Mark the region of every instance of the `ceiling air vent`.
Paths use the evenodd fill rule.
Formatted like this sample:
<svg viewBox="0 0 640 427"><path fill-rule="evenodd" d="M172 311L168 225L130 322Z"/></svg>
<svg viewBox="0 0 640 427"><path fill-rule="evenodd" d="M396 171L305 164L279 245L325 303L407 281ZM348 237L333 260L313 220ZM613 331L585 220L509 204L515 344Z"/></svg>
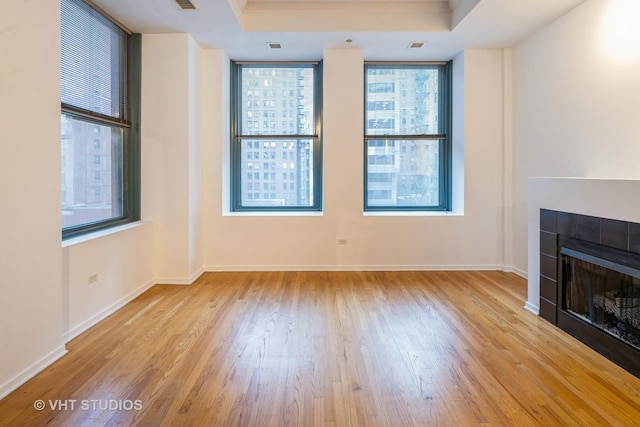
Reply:
<svg viewBox="0 0 640 427"><path fill-rule="evenodd" d="M267 42L268 48L271 49L282 49L282 47L281 43L277 42Z"/></svg>
<svg viewBox="0 0 640 427"><path fill-rule="evenodd" d="M424 43L425 42L422 42L414 41L410 43L408 47L410 49L419 49L423 47Z"/></svg>
<svg viewBox="0 0 640 427"><path fill-rule="evenodd" d="M195 10L196 8L192 1L188 0L175 0L178 5L184 10Z"/></svg>

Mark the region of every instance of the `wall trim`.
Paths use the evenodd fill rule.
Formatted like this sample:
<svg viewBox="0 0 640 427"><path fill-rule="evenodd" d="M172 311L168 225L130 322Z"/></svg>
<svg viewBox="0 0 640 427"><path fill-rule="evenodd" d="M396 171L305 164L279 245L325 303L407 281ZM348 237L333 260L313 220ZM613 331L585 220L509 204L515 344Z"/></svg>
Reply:
<svg viewBox="0 0 640 427"><path fill-rule="evenodd" d="M497 265L395 265L292 265L210 265L205 267L205 272L240 272L263 271L466 271L502 271L504 267Z"/></svg>
<svg viewBox="0 0 640 427"><path fill-rule="evenodd" d="M153 286L158 282L154 280L151 280L113 303L81 323L71 328L63 334L63 339L65 343L67 343L89 329L127 304Z"/></svg>
<svg viewBox="0 0 640 427"><path fill-rule="evenodd" d="M13 377L0 386L0 398L1 400L43 370L66 354L67 352L65 345L64 344L57 347L49 353Z"/></svg>
<svg viewBox="0 0 640 427"><path fill-rule="evenodd" d="M528 301L527 301L524 307L526 310L537 316L539 315L539 307Z"/></svg>
<svg viewBox="0 0 640 427"><path fill-rule="evenodd" d="M527 271L518 268L513 266L509 266L511 267L503 267L503 271L513 273L525 279L529 278L528 277Z"/></svg>
<svg viewBox="0 0 640 427"><path fill-rule="evenodd" d="M158 278L155 280L155 284L172 285L190 285L194 283L205 271L209 271L204 267L202 267L199 269L188 278Z"/></svg>

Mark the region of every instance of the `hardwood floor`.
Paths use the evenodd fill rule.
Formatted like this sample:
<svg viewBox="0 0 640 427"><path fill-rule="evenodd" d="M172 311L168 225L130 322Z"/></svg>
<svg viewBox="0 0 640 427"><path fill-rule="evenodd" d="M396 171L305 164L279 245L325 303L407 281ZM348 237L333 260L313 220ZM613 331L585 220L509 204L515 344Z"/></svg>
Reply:
<svg viewBox="0 0 640 427"><path fill-rule="evenodd" d="M640 425L640 381L553 326L524 310L526 281L512 274L497 272L266 272L258 273L206 273L192 286L157 285L111 316L68 344L68 354L0 402L0 426L99 426L103 425L186 426L508 426ZM37 411L33 403L43 399L46 409Z"/></svg>

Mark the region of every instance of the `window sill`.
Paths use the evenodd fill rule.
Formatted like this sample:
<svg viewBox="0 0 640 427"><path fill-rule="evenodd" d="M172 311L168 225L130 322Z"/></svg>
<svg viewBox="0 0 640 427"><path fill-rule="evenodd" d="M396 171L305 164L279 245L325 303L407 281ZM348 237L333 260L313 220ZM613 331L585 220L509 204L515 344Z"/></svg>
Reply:
<svg viewBox="0 0 640 427"><path fill-rule="evenodd" d="M97 239L114 234L119 233L123 231L139 227L148 223L144 221L136 221L103 230L97 231L79 236L70 238L62 241L62 248L64 248L72 246L89 241Z"/></svg>
<svg viewBox="0 0 640 427"><path fill-rule="evenodd" d="M322 217L324 212L320 211L309 211L287 212L254 211L243 211L237 212L223 212L223 216L232 217L236 216L239 217Z"/></svg>
<svg viewBox="0 0 640 427"><path fill-rule="evenodd" d="M368 212L363 212L363 216L382 217L461 217L465 214L461 212L447 211L366 211Z"/></svg>

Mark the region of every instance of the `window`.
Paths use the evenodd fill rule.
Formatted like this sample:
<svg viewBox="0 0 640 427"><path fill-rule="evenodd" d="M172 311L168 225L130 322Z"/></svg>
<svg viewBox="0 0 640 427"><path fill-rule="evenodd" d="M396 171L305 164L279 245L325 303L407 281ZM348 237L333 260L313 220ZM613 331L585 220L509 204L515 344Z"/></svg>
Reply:
<svg viewBox="0 0 640 427"><path fill-rule="evenodd" d="M364 207L365 211L395 211L408 210L425 211L430 210L441 211L450 210L451 189L450 88L450 63L367 63L365 67L365 129L364 146L365 170Z"/></svg>
<svg viewBox="0 0 640 427"><path fill-rule="evenodd" d="M321 65L317 63L250 63L232 62L232 115L231 170L232 174L231 205L234 211L321 211L322 178L321 129ZM264 160L262 167L267 172L253 177L266 191L260 200L254 192L252 197L246 181L252 177L246 173L252 168L247 154L251 150L258 150L260 158ZM263 117L263 127L249 126L251 117ZM291 187L281 184L291 170ZM265 90L254 90L257 86ZM288 116L290 120L280 120Z"/></svg>
<svg viewBox="0 0 640 427"><path fill-rule="evenodd" d="M63 239L139 219L139 150L140 36L129 34L82 0L61 0L61 142L62 176L66 176L61 188L62 230Z"/></svg>

